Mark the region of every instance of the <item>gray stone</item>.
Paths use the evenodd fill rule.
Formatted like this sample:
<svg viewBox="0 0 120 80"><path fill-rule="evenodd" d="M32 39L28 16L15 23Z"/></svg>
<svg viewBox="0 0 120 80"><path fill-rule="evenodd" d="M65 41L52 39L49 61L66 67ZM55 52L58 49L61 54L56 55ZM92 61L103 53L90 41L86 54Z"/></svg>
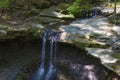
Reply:
<svg viewBox="0 0 120 80"><path fill-rule="evenodd" d="M4 30L0 30L0 36L6 36L7 34L8 33Z"/></svg>
<svg viewBox="0 0 120 80"><path fill-rule="evenodd" d="M89 54L100 59L102 64L108 68L108 69L112 70L118 74L119 76L120 74L120 69L119 71L120 65L119 66L120 62L120 54L119 56L120 48L120 40L119 36L120 31L119 26L111 25L108 20L108 19L103 17L99 18L96 17L96 18L87 19L79 20L74 21L68 25L61 26L59 29L69 34L69 35L65 37L68 37L63 39L67 39L64 41L67 42L79 48L83 48L87 50ZM105 48L107 49L104 49Z"/></svg>

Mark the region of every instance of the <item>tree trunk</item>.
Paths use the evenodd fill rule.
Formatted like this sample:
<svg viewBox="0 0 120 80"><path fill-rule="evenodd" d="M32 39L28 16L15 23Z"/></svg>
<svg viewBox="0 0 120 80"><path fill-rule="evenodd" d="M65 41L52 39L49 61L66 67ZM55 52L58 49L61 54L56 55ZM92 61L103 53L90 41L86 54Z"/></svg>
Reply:
<svg viewBox="0 0 120 80"><path fill-rule="evenodd" d="M118 1L114 0L114 14L116 14L116 8L117 2Z"/></svg>

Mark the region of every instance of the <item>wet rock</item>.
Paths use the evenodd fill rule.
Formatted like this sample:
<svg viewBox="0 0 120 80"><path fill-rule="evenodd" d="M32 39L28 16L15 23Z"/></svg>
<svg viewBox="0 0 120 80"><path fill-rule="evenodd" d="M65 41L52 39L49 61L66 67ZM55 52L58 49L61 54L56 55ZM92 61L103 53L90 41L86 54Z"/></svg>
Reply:
<svg viewBox="0 0 120 80"><path fill-rule="evenodd" d="M114 30L119 36L120 34L120 26L113 25L112 30L113 28L113 32Z"/></svg>
<svg viewBox="0 0 120 80"><path fill-rule="evenodd" d="M113 46L112 44L112 49L114 53L116 53L120 52L120 45L118 44L114 44Z"/></svg>
<svg viewBox="0 0 120 80"><path fill-rule="evenodd" d="M120 48L119 41L120 43L119 35L120 37L119 33L120 31L119 26L111 25L108 20L107 18L90 18L92 19L87 19L79 20L79 19L75 21L74 21L68 25L64 25L59 27L60 30L67 33L68 34L70 35L66 35L66 37L64 41L69 43L79 48L81 48L86 49L87 47L88 53L89 54L100 59L102 64L108 68L109 69L115 72L119 75L120 75L119 70L119 62L120 58L119 57Z"/></svg>
<svg viewBox="0 0 120 80"><path fill-rule="evenodd" d="M0 36L6 36L7 34L8 33L4 30L0 30Z"/></svg>
<svg viewBox="0 0 120 80"><path fill-rule="evenodd" d="M71 72L73 72L73 75L75 79L73 80L104 80L105 78L105 74L101 71L97 69L94 68L98 68L93 65L84 65L76 64L72 64L71 67ZM100 71L100 72L99 73L99 71ZM101 77L100 78L100 76L101 76Z"/></svg>
<svg viewBox="0 0 120 80"><path fill-rule="evenodd" d="M102 64L109 68L110 69L114 71L119 75L120 75L119 69L120 67L120 65L119 60L120 62L119 58L115 57L114 53L111 51L113 50L107 49L93 48L88 48L87 51L88 49L88 54L90 54L100 59Z"/></svg>

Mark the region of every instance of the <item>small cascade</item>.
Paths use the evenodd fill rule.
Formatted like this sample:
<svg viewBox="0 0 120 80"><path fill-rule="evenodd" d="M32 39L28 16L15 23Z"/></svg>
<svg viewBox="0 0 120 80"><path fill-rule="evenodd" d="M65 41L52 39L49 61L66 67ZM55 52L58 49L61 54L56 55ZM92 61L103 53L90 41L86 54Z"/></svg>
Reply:
<svg viewBox="0 0 120 80"><path fill-rule="evenodd" d="M57 48L56 50L57 45L57 41L60 40L60 36L61 32L49 30L45 30L44 32L43 39L42 50L41 59L41 63L39 68L33 79L34 80L54 80L54 79L56 75L57 69L54 64L54 60L53 60L56 55L56 52ZM50 59L48 69L45 69L45 52L46 48L45 50L46 44L46 40L49 40L50 44Z"/></svg>
<svg viewBox="0 0 120 80"><path fill-rule="evenodd" d="M96 8L94 11L93 17L97 17L98 15L98 10Z"/></svg>
<svg viewBox="0 0 120 80"><path fill-rule="evenodd" d="M44 66L45 62L45 53L46 41L46 33L44 31L43 37L42 50L41 59L41 63L39 68L33 79L34 80L44 80L45 68Z"/></svg>
<svg viewBox="0 0 120 80"><path fill-rule="evenodd" d="M48 71L45 77L45 80L53 80L52 77L53 79L56 72L56 69L54 65L53 64L53 47L54 41L52 39L50 42L50 59Z"/></svg>

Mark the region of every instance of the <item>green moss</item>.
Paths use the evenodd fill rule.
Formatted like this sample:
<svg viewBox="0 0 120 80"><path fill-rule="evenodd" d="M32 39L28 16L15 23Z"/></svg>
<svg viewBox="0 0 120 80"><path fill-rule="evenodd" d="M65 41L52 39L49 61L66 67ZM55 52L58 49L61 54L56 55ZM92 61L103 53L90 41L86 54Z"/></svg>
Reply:
<svg viewBox="0 0 120 80"><path fill-rule="evenodd" d="M84 48L88 47L97 48L107 48L109 46L98 43L100 42L84 39L86 38L81 38L74 35L69 38L70 43L74 45L79 48Z"/></svg>
<svg viewBox="0 0 120 80"><path fill-rule="evenodd" d="M73 45L75 45L75 46L83 49L84 48L87 46L87 43L83 42L81 42L73 40Z"/></svg>
<svg viewBox="0 0 120 80"><path fill-rule="evenodd" d="M117 54L114 54L115 57L120 59L120 53L115 53Z"/></svg>
<svg viewBox="0 0 120 80"><path fill-rule="evenodd" d="M0 29L5 30L7 30L9 27L10 26L2 25L0 23Z"/></svg>
<svg viewBox="0 0 120 80"><path fill-rule="evenodd" d="M8 26L0 25L0 30L1 28L0 33L0 39L13 39L18 38L31 39L40 38L42 35L43 29L44 31L43 27L39 26L41 27L37 26L33 25L35 26L28 25L23 27L24 28L19 28L19 29Z"/></svg>
<svg viewBox="0 0 120 80"><path fill-rule="evenodd" d="M26 30L14 29L9 29L7 32L7 36L12 37L10 38L15 38L19 36L27 36Z"/></svg>

